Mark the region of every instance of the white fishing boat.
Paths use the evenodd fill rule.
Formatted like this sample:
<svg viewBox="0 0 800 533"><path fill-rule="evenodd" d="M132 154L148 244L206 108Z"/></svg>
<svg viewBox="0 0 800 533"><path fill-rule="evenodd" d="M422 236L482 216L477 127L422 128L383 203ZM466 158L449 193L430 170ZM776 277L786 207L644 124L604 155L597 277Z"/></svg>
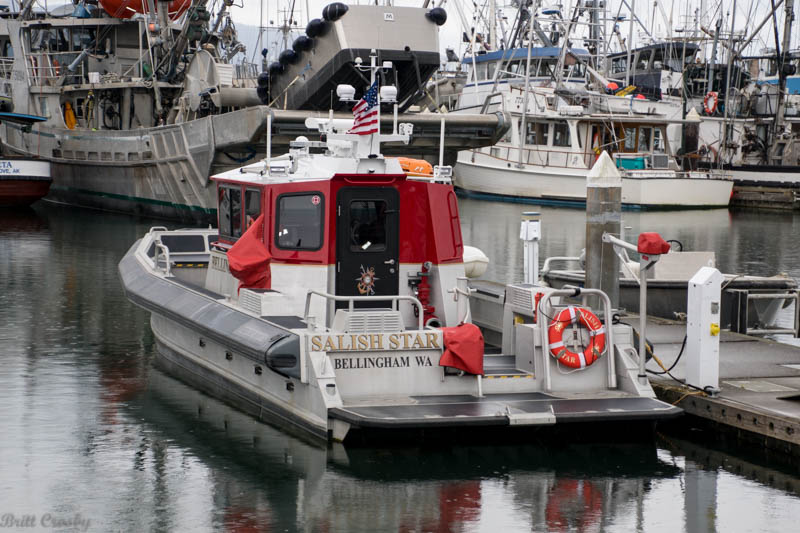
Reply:
<svg viewBox="0 0 800 533"><path fill-rule="evenodd" d="M674 122L655 112L649 101L588 92L578 93L543 87L529 87L526 92L524 81L499 87L496 93L487 97L487 110L506 110L512 117L509 132L494 146L459 152L454 181L456 186L468 194L540 203L567 204L584 204L586 196L586 175L602 151L608 151L622 174L622 202L624 207L672 209L725 207L729 204L733 183L729 176L718 170L683 171L672 156L667 129ZM470 94L467 86L463 94Z"/></svg>
<svg viewBox="0 0 800 533"><path fill-rule="evenodd" d="M650 429L653 421L678 416L680 410L656 399L637 355L630 326L611 323L610 301L599 291L589 291L604 300L603 321L589 309L564 306L560 297L575 293L521 283L495 284L468 280L465 267L479 271L486 258L472 249L472 264L465 265L456 197L444 166L437 166L432 177L407 177L397 160L380 155L380 142L410 140L410 126L396 123L393 134L349 134L353 121L309 119L306 125L324 135L324 143L297 138L289 154L213 176L219 201L219 229L151 230L132 246L118 266L127 297L152 313L151 324L159 357L170 371L258 416L277 417L320 438L342 441L361 435L491 430L501 433L584 423L607 429L623 424L627 430L637 422ZM391 99L394 91L385 87L381 94Z"/></svg>

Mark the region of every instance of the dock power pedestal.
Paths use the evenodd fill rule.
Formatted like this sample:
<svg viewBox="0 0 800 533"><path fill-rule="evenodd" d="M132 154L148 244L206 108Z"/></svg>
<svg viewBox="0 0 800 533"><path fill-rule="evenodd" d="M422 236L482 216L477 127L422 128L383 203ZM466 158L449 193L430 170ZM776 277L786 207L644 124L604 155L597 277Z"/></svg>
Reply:
<svg viewBox="0 0 800 533"><path fill-rule="evenodd" d="M713 394L719 391L719 350L721 287L723 276L717 269L710 267L703 267L688 281L686 364L686 383L705 390Z"/></svg>

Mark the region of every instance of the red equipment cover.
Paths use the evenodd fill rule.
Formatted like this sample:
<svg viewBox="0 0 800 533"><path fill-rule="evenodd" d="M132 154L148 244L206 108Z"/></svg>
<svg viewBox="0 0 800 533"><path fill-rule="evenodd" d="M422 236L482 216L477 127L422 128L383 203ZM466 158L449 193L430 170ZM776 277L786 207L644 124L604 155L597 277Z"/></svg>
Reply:
<svg viewBox="0 0 800 533"><path fill-rule="evenodd" d="M640 233L638 240L637 251L642 254L659 255L669 253L671 246L657 233L651 232Z"/></svg>
<svg viewBox="0 0 800 533"><path fill-rule="evenodd" d="M472 374L483 375L484 341L483 335L478 327L470 323L464 323L454 327L442 327L445 350L440 359L439 365L459 369Z"/></svg>
<svg viewBox="0 0 800 533"><path fill-rule="evenodd" d="M270 265L271 255L263 243L264 221L263 213L256 220L230 249L227 254L229 269L233 276L240 280L239 288L254 288L269 289L271 285L271 278Z"/></svg>

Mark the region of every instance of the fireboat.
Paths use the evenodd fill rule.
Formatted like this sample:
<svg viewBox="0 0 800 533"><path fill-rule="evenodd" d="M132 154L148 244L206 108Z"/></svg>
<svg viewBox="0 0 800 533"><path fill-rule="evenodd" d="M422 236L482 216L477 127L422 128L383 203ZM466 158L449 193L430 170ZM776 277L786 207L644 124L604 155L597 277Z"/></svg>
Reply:
<svg viewBox="0 0 800 533"><path fill-rule="evenodd" d="M643 373L631 326L615 322L609 298L599 290L582 289L603 304L598 311L566 302L581 289L555 289L532 283L495 283L475 278L485 271L486 256L463 244L457 203L449 168L439 163L431 176L407 176L397 160L380 155L381 142L409 142L414 127L394 121L392 133L379 132L381 104L394 103L394 87L376 87L376 74L382 67L373 55L369 66L371 86L356 104L356 120L309 118L305 123L315 140L302 136L290 144L289 154L271 157L269 124L265 160L214 176L218 202L218 228L169 230L155 226L132 246L118 266L125 292L132 302L150 311L159 364L185 381L258 417L324 439L347 442L369 435L473 434L482 429L492 435L550 428L615 427L621 439L636 422L652 430L652 422L680 416L682 410L658 400ZM355 102L353 86L338 86L339 98Z"/></svg>

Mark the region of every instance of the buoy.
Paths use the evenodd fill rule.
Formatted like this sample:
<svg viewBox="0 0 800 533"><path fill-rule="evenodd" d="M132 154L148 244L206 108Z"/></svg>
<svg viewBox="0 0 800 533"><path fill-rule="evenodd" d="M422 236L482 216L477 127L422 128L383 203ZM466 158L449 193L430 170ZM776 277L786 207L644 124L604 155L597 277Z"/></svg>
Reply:
<svg viewBox="0 0 800 533"><path fill-rule="evenodd" d="M327 21L333 22L337 20L346 14L349 9L348 6L343 3L339 2L334 3L330 4L323 9L323 18Z"/></svg>
<svg viewBox="0 0 800 533"><path fill-rule="evenodd" d="M262 72L258 75L257 82L258 86L261 87L268 87L269 83L270 77L268 72Z"/></svg>
<svg viewBox="0 0 800 533"><path fill-rule="evenodd" d="M279 55L279 62L284 65L297 63L299 61L299 57L297 53L292 49L287 49L282 51Z"/></svg>
<svg viewBox="0 0 800 533"><path fill-rule="evenodd" d="M435 7L427 12L426 17L437 25L440 26L446 22L447 18L447 14L445 10L441 7Z"/></svg>
<svg viewBox="0 0 800 533"><path fill-rule="evenodd" d="M283 73L285 69L283 64L279 62L274 62L270 64L268 71L271 78L275 78Z"/></svg>
<svg viewBox="0 0 800 533"><path fill-rule="evenodd" d="M301 35L294 41L292 45L292 49L298 54L307 51L311 50L313 47L313 39L305 35Z"/></svg>
<svg viewBox="0 0 800 533"><path fill-rule="evenodd" d="M311 38L315 38L324 36L328 30L328 24L323 20L318 18L310 21L306 28L306 35Z"/></svg>

